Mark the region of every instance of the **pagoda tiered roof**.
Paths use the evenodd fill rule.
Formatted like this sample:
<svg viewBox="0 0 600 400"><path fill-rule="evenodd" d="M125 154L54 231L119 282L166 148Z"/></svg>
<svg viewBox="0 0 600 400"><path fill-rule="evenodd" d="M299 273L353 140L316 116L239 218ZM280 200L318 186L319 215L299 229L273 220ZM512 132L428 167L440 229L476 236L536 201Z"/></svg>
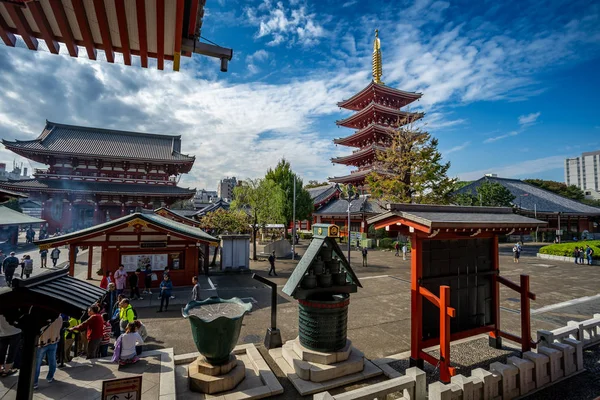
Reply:
<svg viewBox="0 0 600 400"><path fill-rule="evenodd" d="M373 142L378 143L384 143L389 141L390 133L390 129L391 128L372 123L366 127L357 131L352 135L341 138L334 139L335 144L354 147L362 147Z"/></svg>
<svg viewBox="0 0 600 400"><path fill-rule="evenodd" d="M413 122L423 117L423 113L408 112L388 107L372 102L370 104L358 112L342 120L336 121L336 125L357 129L362 129L373 123L385 126L398 126L398 124L404 124Z"/></svg>
<svg viewBox="0 0 600 400"><path fill-rule="evenodd" d="M0 188L4 188L12 191L23 192L63 193L102 194L140 196L163 197L173 197L190 198L195 194L195 190L171 185L130 184L105 182L77 182L65 180L54 180L28 179L30 180L8 181L0 181Z"/></svg>
<svg viewBox="0 0 600 400"><path fill-rule="evenodd" d="M334 163L349 165L359 166L364 164L365 159L369 165L371 164L375 157L378 151L385 151L385 147L380 145L372 144L364 148L356 151L349 155L333 158L330 160Z"/></svg>
<svg viewBox="0 0 600 400"><path fill-rule="evenodd" d="M374 102L391 108L395 108L399 109L419 99L422 95L422 93L408 92L396 89L371 81L371 83L361 91L350 98L337 104L339 107L357 111L362 109L372 102Z"/></svg>
<svg viewBox="0 0 600 400"><path fill-rule="evenodd" d="M328 178L329 181L337 183L346 184L350 183L354 184L358 184L364 182L366 176L372 172L374 168L365 168L367 169L353 171L351 174L343 176Z"/></svg>
<svg viewBox="0 0 600 400"><path fill-rule="evenodd" d="M63 124L46 121L46 126L38 138L25 141L17 140L13 141L1 140L6 148L24 157L46 164L48 156L56 157L61 155L80 158L129 161L156 162L189 166L189 168L183 168L181 172L188 172L196 158L181 153L181 136L164 135L94 128Z"/></svg>

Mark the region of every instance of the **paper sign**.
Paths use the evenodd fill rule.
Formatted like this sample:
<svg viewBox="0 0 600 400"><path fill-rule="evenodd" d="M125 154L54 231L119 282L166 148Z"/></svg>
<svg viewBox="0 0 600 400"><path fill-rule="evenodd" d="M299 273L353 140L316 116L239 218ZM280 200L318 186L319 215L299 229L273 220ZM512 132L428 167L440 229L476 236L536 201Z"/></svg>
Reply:
<svg viewBox="0 0 600 400"><path fill-rule="evenodd" d="M101 399L106 400L141 400L142 376L137 377L118 379L103 381Z"/></svg>

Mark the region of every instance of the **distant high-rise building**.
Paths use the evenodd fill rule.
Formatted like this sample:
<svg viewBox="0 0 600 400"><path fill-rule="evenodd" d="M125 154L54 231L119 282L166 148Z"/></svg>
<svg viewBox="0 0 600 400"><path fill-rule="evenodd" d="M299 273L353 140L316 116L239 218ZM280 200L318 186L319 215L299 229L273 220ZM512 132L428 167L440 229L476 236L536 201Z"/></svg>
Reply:
<svg viewBox="0 0 600 400"><path fill-rule="evenodd" d="M218 198L217 191L205 190L206 189L201 189L196 192L196 194L193 199L194 207L196 209L201 209L215 202Z"/></svg>
<svg viewBox="0 0 600 400"><path fill-rule="evenodd" d="M583 191L587 198L600 199L600 188L599 184L600 168L600 150L590 152L585 152L579 157L565 159L565 183L568 185L574 185L578 187Z"/></svg>
<svg viewBox="0 0 600 400"><path fill-rule="evenodd" d="M230 201L233 199L233 191L237 184L237 179L234 177L227 177L223 179L218 183L217 193L218 197Z"/></svg>

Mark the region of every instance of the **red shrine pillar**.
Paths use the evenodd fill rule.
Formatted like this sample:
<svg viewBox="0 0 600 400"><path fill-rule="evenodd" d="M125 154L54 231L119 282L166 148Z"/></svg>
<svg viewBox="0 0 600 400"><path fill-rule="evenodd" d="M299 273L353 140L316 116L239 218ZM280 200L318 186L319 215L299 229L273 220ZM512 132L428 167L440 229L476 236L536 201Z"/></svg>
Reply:
<svg viewBox="0 0 600 400"><path fill-rule="evenodd" d="M62 227L61 231L65 232L71 229L72 227L72 204L70 201L65 204L63 203Z"/></svg>

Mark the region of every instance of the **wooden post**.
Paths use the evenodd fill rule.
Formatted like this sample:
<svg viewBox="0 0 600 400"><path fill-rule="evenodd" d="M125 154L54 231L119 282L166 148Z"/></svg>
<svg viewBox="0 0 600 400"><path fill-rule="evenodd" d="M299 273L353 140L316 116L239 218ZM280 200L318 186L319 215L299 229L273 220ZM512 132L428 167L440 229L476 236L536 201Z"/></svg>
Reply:
<svg viewBox="0 0 600 400"><path fill-rule="evenodd" d="M75 245L74 247L71 243L69 246L69 275L73 277L74 275L74 270L76 258L75 251Z"/></svg>
<svg viewBox="0 0 600 400"><path fill-rule="evenodd" d="M89 246L88 249L88 273L87 280L92 280L92 271L93 255L94 246Z"/></svg>
<svg viewBox="0 0 600 400"><path fill-rule="evenodd" d="M528 275L520 275L520 279L521 297L521 328L522 352L531 351L531 336L530 313L530 300L529 295L530 283Z"/></svg>
<svg viewBox="0 0 600 400"><path fill-rule="evenodd" d="M422 273L422 243L415 232L411 236L411 349L410 366L415 366L423 370L423 361L420 356L422 337L422 297L419 291L420 283L419 283Z"/></svg>
<svg viewBox="0 0 600 400"><path fill-rule="evenodd" d="M493 257L493 268L495 273L492 277L492 301L493 305L492 307L494 326L494 330L489 335L489 345L499 350L502 346L502 340L500 336L500 284L497 278L499 274L499 255L498 236L494 234L492 247Z"/></svg>
<svg viewBox="0 0 600 400"><path fill-rule="evenodd" d="M205 243L204 246L204 250L203 265L204 273L208 278L209 272L209 267L210 247L208 243Z"/></svg>
<svg viewBox="0 0 600 400"><path fill-rule="evenodd" d="M440 380L445 383L450 383L451 378L450 365L450 317L448 313L450 298L450 286L440 286L440 365Z"/></svg>

